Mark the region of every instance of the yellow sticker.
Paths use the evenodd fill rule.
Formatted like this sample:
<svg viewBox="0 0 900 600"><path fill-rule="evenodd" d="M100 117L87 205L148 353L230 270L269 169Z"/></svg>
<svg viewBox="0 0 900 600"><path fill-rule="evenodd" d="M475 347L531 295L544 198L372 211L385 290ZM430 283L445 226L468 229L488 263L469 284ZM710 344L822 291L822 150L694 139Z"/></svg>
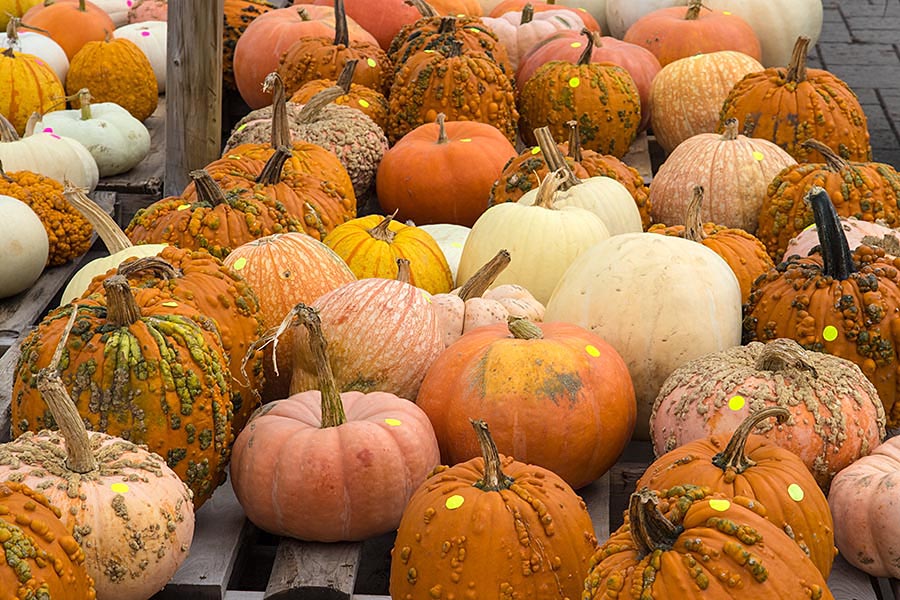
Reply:
<svg viewBox="0 0 900 600"><path fill-rule="evenodd" d="M162 306L166 307L170 307L174 308L179 306L177 302L172 301L162 302Z"/></svg>
<svg viewBox="0 0 900 600"><path fill-rule="evenodd" d="M457 509L463 504L465 500L462 496L458 495L453 495L446 499L445 505L447 509L453 510Z"/></svg>
<svg viewBox="0 0 900 600"><path fill-rule="evenodd" d="M580 84L580 78L578 77L573 77L568 82L569 86L573 88L577 88Z"/></svg>
<svg viewBox="0 0 900 600"><path fill-rule="evenodd" d="M811 224L802 230L804 231L808 231L813 229L816 228L816 224L815 223Z"/></svg>
<svg viewBox="0 0 900 600"><path fill-rule="evenodd" d="M470 138L464 138L459 140L460 142L467 143L471 142L473 140Z"/></svg>
<svg viewBox="0 0 900 600"><path fill-rule="evenodd" d="M400 420L392 418L387 418L383 421L390 426L395 427L399 426L403 423Z"/></svg>
<svg viewBox="0 0 900 600"><path fill-rule="evenodd" d="M244 257L239 257L235 262L233 266L233 269L237 271L241 270L245 267L247 263L247 259Z"/></svg>
<svg viewBox="0 0 900 600"><path fill-rule="evenodd" d="M113 483L110 487L113 492L121 494L127 493L129 490L129 486L124 483Z"/></svg>
<svg viewBox="0 0 900 600"><path fill-rule="evenodd" d="M430 49L426 49L426 50L422 51L427 54L434 53L435 53L435 50Z"/></svg>
<svg viewBox="0 0 900 600"><path fill-rule="evenodd" d="M359 105L364 108L368 108L370 105L370 103L364 99L359 99L358 102Z"/></svg>
<svg viewBox="0 0 900 600"><path fill-rule="evenodd" d="M430 303L432 302L431 297L431 295L426 292L423 291L422 294L423 299L427 302Z"/></svg>
<svg viewBox="0 0 900 600"><path fill-rule="evenodd" d="M480 31L479 29L474 27L469 27L471 28L467 28L467 31L474 33L480 33Z"/></svg>
<svg viewBox="0 0 900 600"><path fill-rule="evenodd" d="M239 132L243 130L247 127L248 124L245 123L237 128L236 131Z"/></svg>
<svg viewBox="0 0 900 600"><path fill-rule="evenodd" d="M752 155L754 159L758 161L762 161L764 159L764 155L761 152L757 151L753 151Z"/></svg>
<svg viewBox="0 0 900 600"><path fill-rule="evenodd" d="M181 211L189 209L191 205L189 204L183 204L179 206L178 206L176 210L179 211Z"/></svg>
<svg viewBox="0 0 900 600"><path fill-rule="evenodd" d="M726 511L730 508L731 504L728 500L724 499L711 499L709 502L709 506L714 510L720 512Z"/></svg>
<svg viewBox="0 0 900 600"><path fill-rule="evenodd" d="M823 333L823 338L827 341L833 341L837 339L838 335L838 331L836 327L829 325L824 328Z"/></svg>
<svg viewBox="0 0 900 600"><path fill-rule="evenodd" d="M570 47L575 48L579 48L583 45L582 44L581 42L572 42L570 45Z"/></svg>
<svg viewBox="0 0 900 600"><path fill-rule="evenodd" d="M541 152L541 151L540 147L536 147L538 146L535 147L531 149L531 154L534 155L535 155Z"/></svg>
<svg viewBox="0 0 900 600"><path fill-rule="evenodd" d="M599 357L600 353L599 349L592 345L588 345L584 348L588 354L593 357Z"/></svg>
<svg viewBox="0 0 900 600"><path fill-rule="evenodd" d="M745 405L745 400L743 396L737 395L730 398L728 404L729 408L733 411L738 411L742 409Z"/></svg>
<svg viewBox="0 0 900 600"><path fill-rule="evenodd" d="M805 496L804 489L803 491L802 487L795 483L791 483L788 488L788 494L794 501L799 502L803 500Z"/></svg>
<svg viewBox="0 0 900 600"><path fill-rule="evenodd" d="M463 248L463 244L459 242L451 242L450 245L451 247L458 248Z"/></svg>
<svg viewBox="0 0 900 600"><path fill-rule="evenodd" d="M730 15L733 14L729 11L723 11L722 15Z"/></svg>
<svg viewBox="0 0 900 600"><path fill-rule="evenodd" d="M374 68L377 66L377 62L375 60L371 58L367 58L366 62L367 64L370 68Z"/></svg>
<svg viewBox="0 0 900 600"><path fill-rule="evenodd" d="M242 157L239 155L228 155L227 158L229 159L236 160L240 160Z"/></svg>

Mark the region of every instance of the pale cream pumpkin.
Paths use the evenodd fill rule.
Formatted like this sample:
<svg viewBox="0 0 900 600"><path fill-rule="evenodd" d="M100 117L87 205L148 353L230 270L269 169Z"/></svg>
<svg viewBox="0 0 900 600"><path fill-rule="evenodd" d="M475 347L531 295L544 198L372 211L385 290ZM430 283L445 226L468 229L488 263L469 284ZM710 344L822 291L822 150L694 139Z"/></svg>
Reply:
<svg viewBox="0 0 900 600"><path fill-rule="evenodd" d="M143 22L130 24L119 27L115 30L115 37L128 39L135 43L148 59L155 75L159 94L164 94L166 89L167 39L167 21L145 21Z"/></svg>
<svg viewBox="0 0 900 600"><path fill-rule="evenodd" d="M31 287L41 275L47 262L49 251L49 240L43 224L34 211L24 202L7 195L0 195L0 254L3 258L0 262L0 299L15 295Z"/></svg>
<svg viewBox="0 0 900 600"><path fill-rule="evenodd" d="M59 44L49 37L33 31L18 31L21 19L14 16L6 27L6 36L0 39L0 49L8 48L18 53L32 55L44 61L56 74L60 82L64 85L69 66L69 61L63 49ZM4 15L0 11L0 23Z"/></svg>
<svg viewBox="0 0 900 600"><path fill-rule="evenodd" d="M449 265L454 283L457 283L457 274L459 262L465 242L471 229L461 225L446 223L434 224L418 225L420 229L430 234L442 251Z"/></svg>
<svg viewBox="0 0 900 600"><path fill-rule="evenodd" d="M688 5L688 0L607 0L605 9L605 13L609 35L622 39L629 28L641 17L656 10L677 6L684 6Z"/></svg>
<svg viewBox="0 0 900 600"><path fill-rule="evenodd" d="M733 86L747 74L763 70L763 66L753 58L742 53L733 51L722 51L706 54L700 54L674 61L664 67L653 80L650 96L651 126L658 142L668 154L680 143L698 133L710 133L716 131L722 106Z"/></svg>

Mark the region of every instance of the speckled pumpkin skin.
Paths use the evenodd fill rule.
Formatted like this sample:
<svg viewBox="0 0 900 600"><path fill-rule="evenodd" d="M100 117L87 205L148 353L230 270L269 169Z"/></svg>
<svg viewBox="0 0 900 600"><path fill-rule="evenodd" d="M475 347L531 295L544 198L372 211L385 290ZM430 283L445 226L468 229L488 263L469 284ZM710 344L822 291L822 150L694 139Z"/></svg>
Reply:
<svg viewBox="0 0 900 600"><path fill-rule="evenodd" d="M389 105L386 97L381 93L369 87L351 82L350 93L339 97L333 101L335 104L346 105L361 111L383 130L386 129L389 110ZM303 105L309 102L318 93L336 85L336 81L328 79L315 79L304 84L291 95L290 102Z"/></svg>
<svg viewBox="0 0 900 600"><path fill-rule="evenodd" d="M72 58L66 80L66 93L71 96L83 88L89 88L94 102L113 102L128 110L130 114L140 121L146 120L156 109L158 102L158 89L155 75L149 60L136 44L124 38L119 38L108 41L89 42Z"/></svg>
<svg viewBox="0 0 900 600"><path fill-rule="evenodd" d="M0 78L5 82L0 91L0 113L10 121L19 135L24 134L26 123L31 114L36 111L42 114L50 111L64 108L63 104L58 104L58 99L64 95L64 89L53 69L43 61L32 55L7 50L0 52Z"/></svg>
<svg viewBox="0 0 900 600"><path fill-rule="evenodd" d="M0 548L0 589L11 598L37 598L42 597L50 599L92 600L96 598L93 582L84 567L85 555L78 543L61 520L61 513L59 509L51 505L45 496L19 483L7 481L0 483L0 539L4 540Z"/></svg>
<svg viewBox="0 0 900 600"><path fill-rule="evenodd" d="M223 85L226 90L237 92L233 68L234 50L240 37L252 21L258 16L275 9L274 5L266 0L224 0L223 56Z"/></svg>
<svg viewBox="0 0 900 600"><path fill-rule="evenodd" d="M383 93L387 93L390 87L393 68L386 54L377 44L365 42L351 42L349 46L334 44L334 38L301 38L286 50L279 60L278 71L284 82L286 92L289 96L306 83L318 79L337 79L347 61L354 59L358 60L352 81Z"/></svg>
<svg viewBox="0 0 900 600"><path fill-rule="evenodd" d="M583 148L620 158L625 155L637 134L641 119L640 97L637 88L628 72L618 66L602 63L579 65L561 61L552 61L539 68L523 87L519 99L519 110L521 114L520 132L524 141L533 146L536 142L533 131L536 127L549 126L555 140L568 138L569 129L565 123L572 120L578 121Z"/></svg>
<svg viewBox="0 0 900 600"><path fill-rule="evenodd" d="M438 591L446 597L500 598L504 600L533 599L578 599L588 567L588 560L596 545L591 519L582 500L556 474L540 467L519 462L510 457L501 457L503 474L514 479L510 488L499 491L485 491L474 486L484 475L484 460L480 457L449 467L438 468L413 495L403 514L392 553L390 584L390 596L396 600L418 600Z"/></svg>

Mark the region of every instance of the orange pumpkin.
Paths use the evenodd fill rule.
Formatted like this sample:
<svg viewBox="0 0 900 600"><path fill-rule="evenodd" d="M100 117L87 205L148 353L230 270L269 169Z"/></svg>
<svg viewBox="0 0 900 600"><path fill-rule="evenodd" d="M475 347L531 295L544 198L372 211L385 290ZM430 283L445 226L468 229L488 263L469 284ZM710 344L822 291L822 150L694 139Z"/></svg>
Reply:
<svg viewBox="0 0 900 600"><path fill-rule="evenodd" d="M235 48L239 39L251 22L258 16L275 9L275 5L266 0L224 0L223 56L223 88L229 91L237 91L234 75L233 65Z"/></svg>
<svg viewBox="0 0 900 600"><path fill-rule="evenodd" d="M84 0L51 0L33 6L22 16L22 24L43 30L62 47L70 61L88 41L102 41L112 36L116 26L107 13L91 2Z"/></svg>
<svg viewBox="0 0 900 600"><path fill-rule="evenodd" d="M389 106L387 99L383 94L368 87L359 84L351 83L349 87L349 93L335 98L332 103L350 106L359 110L371 118L374 123L384 131L387 125ZM318 79L307 82L294 92L290 98L290 102L302 105L306 104L319 93L329 88L336 86L344 88L344 83L339 79L344 76L343 71L337 80Z"/></svg>

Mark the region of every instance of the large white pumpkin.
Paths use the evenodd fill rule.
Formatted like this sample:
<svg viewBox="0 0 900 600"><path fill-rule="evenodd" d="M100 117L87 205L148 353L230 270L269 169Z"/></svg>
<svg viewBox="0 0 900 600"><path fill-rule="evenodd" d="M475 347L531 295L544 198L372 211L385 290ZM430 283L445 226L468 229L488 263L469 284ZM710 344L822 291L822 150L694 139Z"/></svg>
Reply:
<svg viewBox="0 0 900 600"><path fill-rule="evenodd" d="M455 224L428 224L417 226L428 233L433 237L444 254L450 267L454 283L456 286L458 267L464 245L467 238L471 230L467 227Z"/></svg>
<svg viewBox="0 0 900 600"><path fill-rule="evenodd" d="M586 179L566 190L558 192L554 200L554 205L559 208L568 206L582 208L594 213L604 222L611 236L627 233L642 232L641 216L633 197L623 185L614 179L600 176ZM538 198L538 190L531 190L522 196L518 202L522 204L533 205Z"/></svg>
<svg viewBox="0 0 900 600"><path fill-rule="evenodd" d="M0 271L0 298L5 298L21 292L32 286L40 276L48 259L49 245L47 233L40 219L28 205L10 196L0 195Z"/></svg>
<svg viewBox="0 0 900 600"><path fill-rule="evenodd" d="M569 7L577 8L581 8L585 10L596 20L600 27L600 30L604 35L608 35L608 26L606 16L606 8L607 0L556 0L556 4Z"/></svg>
<svg viewBox="0 0 900 600"><path fill-rule="evenodd" d="M148 59L155 74L159 93L165 93L166 85L167 43L167 21L145 21L118 27L115 31L115 37L128 39L135 43Z"/></svg>
<svg viewBox="0 0 900 600"><path fill-rule="evenodd" d="M677 6L684 6L688 5L688 0L607 0L605 10L607 25L611 36L622 39L631 25L644 15L659 9Z"/></svg>
<svg viewBox="0 0 900 600"><path fill-rule="evenodd" d="M36 32L23 31L19 32L11 28L7 28L7 34L0 39L0 49L11 48L16 52L34 55L49 65L59 78L61 83L65 85L66 78L69 67L69 61L65 52L59 44L49 37Z"/></svg>
<svg viewBox="0 0 900 600"><path fill-rule="evenodd" d="M92 0L90 1L108 14L116 27L120 27L128 22L128 12L134 2L131 0Z"/></svg>
<svg viewBox="0 0 900 600"><path fill-rule="evenodd" d="M705 0L703 5L713 10L729 11L742 18L751 26L760 41L762 53L761 62L765 67L781 67L789 64L797 37L804 36L811 38L810 47L816 44L821 33L823 21L823 0Z"/></svg>
<svg viewBox="0 0 900 600"><path fill-rule="evenodd" d="M675 369L693 358L741 344L741 297L738 281L727 263L712 250L689 240L648 233L632 233L611 237L581 254L565 272L547 304L545 321L571 322L591 330L615 347L627 364L634 383L638 407L638 418L634 435L636 439L649 439L649 418L653 403L664 381Z"/></svg>

